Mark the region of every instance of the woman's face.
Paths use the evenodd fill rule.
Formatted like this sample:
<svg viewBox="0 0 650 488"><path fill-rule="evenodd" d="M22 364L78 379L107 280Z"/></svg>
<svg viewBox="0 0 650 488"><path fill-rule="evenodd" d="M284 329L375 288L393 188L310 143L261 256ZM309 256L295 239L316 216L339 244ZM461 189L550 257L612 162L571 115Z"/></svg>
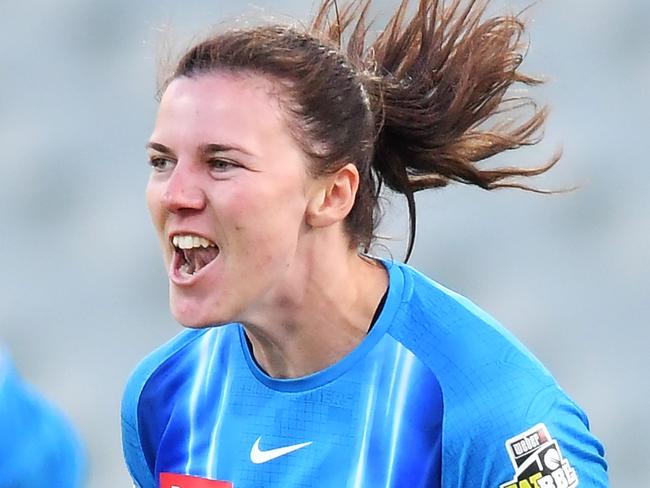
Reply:
<svg viewBox="0 0 650 488"><path fill-rule="evenodd" d="M290 134L270 81L260 76L216 72L191 78L181 77L171 82L162 98L154 130L148 145L149 157L153 168L147 187L148 206L162 246L163 257L169 273L171 310L176 320L187 326L196 327L242 320L247 311L285 285L302 236L306 230L305 217L310 193L316 182L306 172L306 157Z"/></svg>

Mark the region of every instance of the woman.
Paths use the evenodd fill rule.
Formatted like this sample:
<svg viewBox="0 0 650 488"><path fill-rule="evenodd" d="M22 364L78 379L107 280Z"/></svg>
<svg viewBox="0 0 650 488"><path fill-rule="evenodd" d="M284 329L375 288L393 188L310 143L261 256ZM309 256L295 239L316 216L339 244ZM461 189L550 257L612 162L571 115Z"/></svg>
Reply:
<svg viewBox="0 0 650 488"><path fill-rule="evenodd" d="M522 23L515 17L485 18L485 2L422 1L411 19L404 0L383 32L366 48L368 1L353 1L339 12L336 2L325 0L310 30L274 25L219 33L189 49L163 86L159 112L148 146L152 172L146 193L169 273L171 311L188 329L141 362L128 384L122 406L125 457L135 483L141 487L403 486L452 487L600 487L608 485L602 447L589 433L586 417L531 354L490 317L464 298L440 286L404 264L376 259L367 254L378 219L378 198L383 184L407 197L411 219L410 252L415 232L414 192L456 181L486 188L527 187L518 179L546 172L556 161L539 168L480 168L476 163L503 151L532 143L546 116L542 109L518 123L502 115L530 101L504 98L509 87L518 82L533 84L537 81L520 73Z"/></svg>

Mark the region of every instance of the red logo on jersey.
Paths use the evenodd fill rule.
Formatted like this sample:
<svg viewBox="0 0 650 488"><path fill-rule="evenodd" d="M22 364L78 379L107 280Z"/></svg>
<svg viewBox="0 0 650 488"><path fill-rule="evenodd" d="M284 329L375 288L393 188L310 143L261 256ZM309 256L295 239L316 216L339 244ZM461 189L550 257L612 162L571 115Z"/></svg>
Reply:
<svg viewBox="0 0 650 488"><path fill-rule="evenodd" d="M163 488L234 488L232 483L224 481L211 480L193 476L169 473L160 473L160 487Z"/></svg>

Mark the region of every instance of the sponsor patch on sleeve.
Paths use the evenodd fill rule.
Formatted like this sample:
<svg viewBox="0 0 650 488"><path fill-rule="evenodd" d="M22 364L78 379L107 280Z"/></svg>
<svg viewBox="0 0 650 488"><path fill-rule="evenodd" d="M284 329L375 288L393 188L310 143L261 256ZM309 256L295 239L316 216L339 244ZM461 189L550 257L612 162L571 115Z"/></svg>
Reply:
<svg viewBox="0 0 650 488"><path fill-rule="evenodd" d="M545 425L540 423L530 429L507 440L505 446L515 471L515 478L507 483L501 484L499 488L573 488L578 486L579 482L576 472L567 459L563 457L557 441L552 438Z"/></svg>

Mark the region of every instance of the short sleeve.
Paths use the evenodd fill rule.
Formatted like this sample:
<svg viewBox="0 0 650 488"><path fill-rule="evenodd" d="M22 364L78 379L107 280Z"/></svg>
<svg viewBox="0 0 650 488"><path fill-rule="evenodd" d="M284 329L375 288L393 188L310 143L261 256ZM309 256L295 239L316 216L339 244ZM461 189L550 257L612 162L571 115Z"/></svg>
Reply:
<svg viewBox="0 0 650 488"><path fill-rule="evenodd" d="M541 424L547 428L549 437L548 441L552 446L561 460L562 467L567 469L567 487L574 486L569 478L575 473L576 487L578 482L581 487L598 488L604 488L608 486L607 466L604 455L604 449L602 445L589 429L589 422L584 412L560 389L556 386L551 386L541 391L532 402L527 417L527 424ZM556 466L552 458L557 455L553 450L546 454L536 454L543 466L551 465L548 469ZM562 486L562 477L557 475L558 481L555 486ZM521 444L522 448L526 446L525 442ZM548 460L545 465L545 455Z"/></svg>
<svg viewBox="0 0 650 488"><path fill-rule="evenodd" d="M586 415L555 383L540 390L536 395L528 396L526 402L514 401L512 409L485 411L483 418L467 428L466 432L457 432L454 438L456 444L448 447L453 456L446 455L443 462L443 487L448 488L459 488L468 486L482 488L608 488L607 468L602 445L590 432Z"/></svg>

